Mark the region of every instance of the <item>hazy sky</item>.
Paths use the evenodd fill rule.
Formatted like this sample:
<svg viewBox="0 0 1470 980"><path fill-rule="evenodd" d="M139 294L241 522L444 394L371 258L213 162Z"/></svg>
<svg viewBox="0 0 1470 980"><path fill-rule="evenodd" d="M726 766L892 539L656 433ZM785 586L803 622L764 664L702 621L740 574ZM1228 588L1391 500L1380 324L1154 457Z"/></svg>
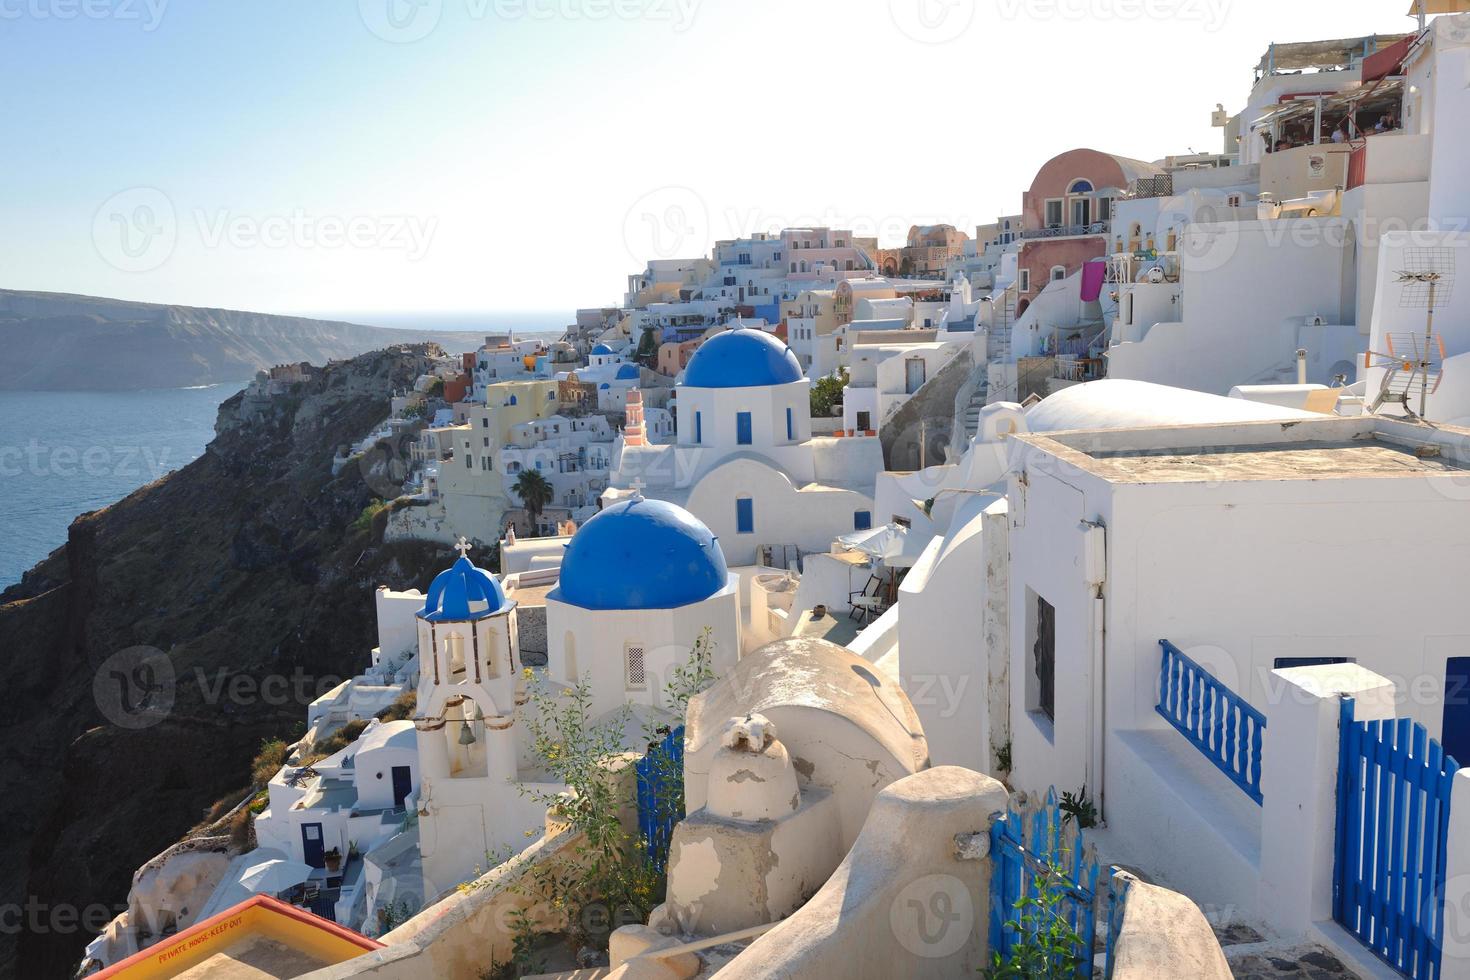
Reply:
<svg viewBox="0 0 1470 980"><path fill-rule="evenodd" d="M626 276L650 257L704 253L712 240L792 224L830 224L896 241L912 223L948 221L964 228L1019 210L1020 195L1041 163L1063 149L1084 145L1145 159L1221 145L1208 117L1217 102L1240 109L1267 43L1409 30L1408 0L384 0L0 0L0 179L0 286L278 312L556 310L618 302Z"/></svg>

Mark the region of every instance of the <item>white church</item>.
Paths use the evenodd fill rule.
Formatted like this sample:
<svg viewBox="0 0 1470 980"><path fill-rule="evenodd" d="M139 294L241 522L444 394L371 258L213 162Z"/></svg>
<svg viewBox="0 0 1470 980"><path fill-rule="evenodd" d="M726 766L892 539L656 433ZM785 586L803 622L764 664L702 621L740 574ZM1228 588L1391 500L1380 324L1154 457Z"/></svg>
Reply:
<svg viewBox="0 0 1470 980"><path fill-rule="evenodd" d="M677 438L673 445L649 445L639 420L632 418L614 450L613 469L603 501L610 504L638 492L686 508L717 536L728 560L738 566L765 563L785 564L782 556L828 551L835 537L873 526L873 485L883 467L881 445L873 438L812 437L808 381L795 354L781 340L757 328L735 328L708 338L693 355L676 390Z"/></svg>

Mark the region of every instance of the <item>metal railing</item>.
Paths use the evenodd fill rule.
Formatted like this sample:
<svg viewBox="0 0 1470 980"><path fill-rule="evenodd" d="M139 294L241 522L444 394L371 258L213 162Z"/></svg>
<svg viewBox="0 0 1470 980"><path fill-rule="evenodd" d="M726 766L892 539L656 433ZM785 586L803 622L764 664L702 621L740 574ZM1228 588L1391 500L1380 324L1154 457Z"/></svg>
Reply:
<svg viewBox="0 0 1470 980"><path fill-rule="evenodd" d="M1156 710L1161 715L1257 804L1261 804L1261 758L1263 735L1267 724L1265 716L1167 640L1159 640L1162 651L1160 671L1160 694Z"/></svg>

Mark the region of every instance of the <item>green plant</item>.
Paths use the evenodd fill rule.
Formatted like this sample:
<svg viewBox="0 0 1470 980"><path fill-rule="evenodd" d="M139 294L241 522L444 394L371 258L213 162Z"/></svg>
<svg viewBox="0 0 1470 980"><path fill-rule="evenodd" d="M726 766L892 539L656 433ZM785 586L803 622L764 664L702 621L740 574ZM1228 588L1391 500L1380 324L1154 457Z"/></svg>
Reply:
<svg viewBox="0 0 1470 980"><path fill-rule="evenodd" d="M381 499L377 499L367 505L351 525L352 531L361 533L369 531L377 515L389 506L387 502Z"/></svg>
<svg viewBox="0 0 1470 980"><path fill-rule="evenodd" d="M430 383L425 393L431 397L442 397L445 389L445 380L441 377L436 377Z"/></svg>
<svg viewBox="0 0 1470 980"><path fill-rule="evenodd" d="M537 469L525 469L510 488L520 497L525 508L530 516L534 535L539 516L546 505L554 499L554 489L550 483Z"/></svg>
<svg viewBox="0 0 1470 980"><path fill-rule="evenodd" d="M356 719L349 722L332 734L314 742L310 749L309 755L318 758L329 756L345 748L358 738L367 726L367 720Z"/></svg>
<svg viewBox="0 0 1470 980"><path fill-rule="evenodd" d="M1012 743L1008 740L996 749L996 762L999 770L1005 772L1010 772L1012 767Z"/></svg>
<svg viewBox="0 0 1470 980"><path fill-rule="evenodd" d="M286 762L289 747L285 741L280 739L263 741L259 751L252 762L251 773L253 785L262 786L268 783Z"/></svg>
<svg viewBox="0 0 1470 980"><path fill-rule="evenodd" d="M1094 827L1097 821L1097 812L1094 804L1088 797L1085 785L1075 793L1064 791L1058 806L1059 810L1065 815L1063 819L1064 823L1075 819L1079 827L1084 829Z"/></svg>
<svg viewBox="0 0 1470 980"><path fill-rule="evenodd" d="M426 402L422 401L418 401L405 406L401 413L401 417L407 420L426 418L428 411Z"/></svg>
<svg viewBox="0 0 1470 980"><path fill-rule="evenodd" d="M829 417L833 406L843 399L843 390L848 381L848 372L844 369L840 375L823 377L812 384L810 391L810 415L815 418Z"/></svg>
<svg viewBox="0 0 1470 980"><path fill-rule="evenodd" d="M1069 898L1067 881L1060 867L1049 863L1038 875L1034 895L1025 895L1013 906L1018 915L1005 923L1005 929L1019 935L1006 953L994 952L991 966L984 972L988 980L1067 980L1076 976L1081 960L1083 941L1068 919L1066 904Z"/></svg>
<svg viewBox="0 0 1470 980"><path fill-rule="evenodd" d="M377 713L376 717L380 720L386 722L412 719L416 711L416 704L417 700L416 691L410 690L398 696L391 705Z"/></svg>

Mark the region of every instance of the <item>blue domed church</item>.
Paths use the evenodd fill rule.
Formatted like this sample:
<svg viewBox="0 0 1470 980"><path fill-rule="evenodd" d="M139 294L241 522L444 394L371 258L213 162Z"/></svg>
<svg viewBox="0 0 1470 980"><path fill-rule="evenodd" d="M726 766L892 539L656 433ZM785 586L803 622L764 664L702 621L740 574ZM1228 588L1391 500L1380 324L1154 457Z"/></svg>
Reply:
<svg viewBox="0 0 1470 980"><path fill-rule="evenodd" d="M557 585L546 597L548 677L565 685L586 682L592 690L594 715L599 716L629 703L659 710L668 708L665 687L675 670L687 664L697 640L708 630L712 668L718 677L734 666L740 652L740 613L737 576L729 571L719 540L707 526L683 508L664 501L635 496L609 506L585 523L567 544Z"/></svg>
<svg viewBox="0 0 1470 980"><path fill-rule="evenodd" d="M619 501L640 487L646 495L681 505L717 535L727 559L736 567L777 560L771 556L829 551L834 537L872 526L875 476L884 468L878 440L812 436L809 383L796 356L782 340L757 328L735 328L710 336L692 356L674 393L678 437L671 447L622 442L614 446L613 470L603 502Z"/></svg>

